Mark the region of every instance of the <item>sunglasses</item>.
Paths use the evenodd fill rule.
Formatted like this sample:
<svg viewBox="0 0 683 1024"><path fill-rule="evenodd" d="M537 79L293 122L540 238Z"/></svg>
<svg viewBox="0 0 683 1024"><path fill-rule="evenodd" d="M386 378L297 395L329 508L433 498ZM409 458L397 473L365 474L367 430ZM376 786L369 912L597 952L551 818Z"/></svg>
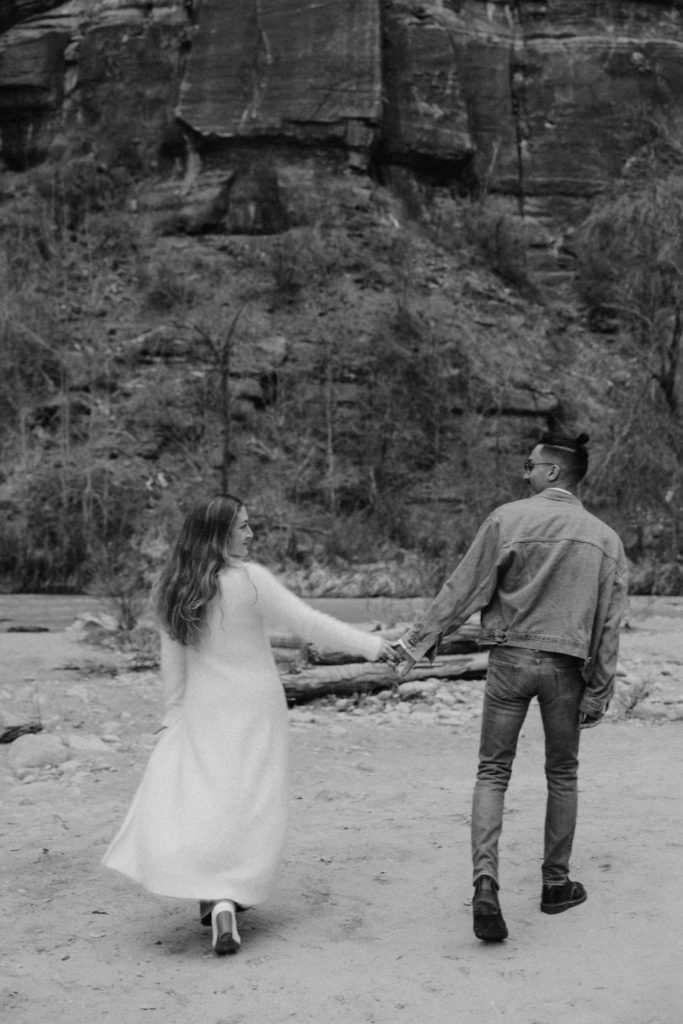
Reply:
<svg viewBox="0 0 683 1024"><path fill-rule="evenodd" d="M535 467L545 465L556 465L552 462L535 462L530 459L528 459L524 462L523 467L525 472L531 472Z"/></svg>

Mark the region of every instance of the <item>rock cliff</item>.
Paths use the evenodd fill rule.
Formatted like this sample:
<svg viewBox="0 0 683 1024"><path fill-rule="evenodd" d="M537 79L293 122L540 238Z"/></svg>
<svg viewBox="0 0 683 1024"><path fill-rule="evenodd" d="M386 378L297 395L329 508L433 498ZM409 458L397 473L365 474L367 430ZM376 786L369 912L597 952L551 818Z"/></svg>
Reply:
<svg viewBox="0 0 683 1024"><path fill-rule="evenodd" d="M280 230L284 220L261 215L256 208L306 155L335 156L390 179L396 166L459 190L479 189L509 197L547 261L562 250L564 233L585 216L593 198L622 175L642 148L663 136L676 143L683 132L683 6L679 0L567 0L551 5L543 0L433 0L105 0L0 0L0 133L4 163L14 169L29 166L68 146L77 130L97 142L104 163L137 162L137 170L183 173L184 190L172 202L192 202L192 188L204 189L198 224L225 230L249 230L249 220L234 204L248 202L253 230ZM270 184L229 200L233 179L211 171L250 172L249 152L269 158Z"/></svg>
<svg viewBox="0 0 683 1024"><path fill-rule="evenodd" d="M539 0L132 0L0 0L0 279L13 361L3 395L21 430L31 428L31 466L49 467L27 493L11 451L6 460L17 510L50 507L41 488L64 483L56 432L107 454L104 482L117 473L126 531L129 487L145 489L137 508L182 501L183 487L205 486L206 473L237 473L279 518L279 497L346 515L377 508L402 543L439 536L444 515L467 531L479 514L519 483L519 456L540 426L585 427L610 460L626 435L664 436L649 405L630 409L625 427L618 417L632 379L658 377L611 341L591 334L575 302L573 235L606 191L683 164L683 0L560 0L552 6ZM680 444L649 459L659 475L644 485L646 512L631 475L609 510L633 529L635 551L654 551L657 536L681 533L669 508L669 467ZM25 587L78 578L46 556L19 567ZM69 373L34 374L26 354L55 338ZM17 511L11 536L42 553L54 548L32 537ZM287 538L286 551L306 559L318 544L312 529L310 546ZM220 331L244 310L234 344ZM680 316L670 305L658 322L671 315L676 344ZM604 502L612 501L609 479L597 476ZM65 504L64 537L73 516Z"/></svg>

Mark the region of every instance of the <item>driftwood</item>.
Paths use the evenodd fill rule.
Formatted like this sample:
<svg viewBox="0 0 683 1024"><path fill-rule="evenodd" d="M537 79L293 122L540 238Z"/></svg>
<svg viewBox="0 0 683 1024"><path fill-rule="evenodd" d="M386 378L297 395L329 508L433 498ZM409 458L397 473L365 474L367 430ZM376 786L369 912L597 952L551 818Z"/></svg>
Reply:
<svg viewBox="0 0 683 1024"><path fill-rule="evenodd" d="M340 665L313 666L296 673L286 673L281 676L287 698L290 703L301 703L331 694L346 695L358 693L369 693L391 688L399 683L427 679L481 678L485 675L488 658L487 653L482 652L472 655L455 655L438 657L433 664L420 662L402 678L389 666L382 663L370 663L366 662Z"/></svg>
<svg viewBox="0 0 683 1024"><path fill-rule="evenodd" d="M306 642L297 637L290 634L280 633L271 633L269 636L270 645L275 648L298 650L304 650L306 646Z"/></svg>
<svg viewBox="0 0 683 1024"><path fill-rule="evenodd" d="M43 725L35 722L31 722L7 727L0 734L0 744L9 744L21 736L29 734L35 734L43 730Z"/></svg>

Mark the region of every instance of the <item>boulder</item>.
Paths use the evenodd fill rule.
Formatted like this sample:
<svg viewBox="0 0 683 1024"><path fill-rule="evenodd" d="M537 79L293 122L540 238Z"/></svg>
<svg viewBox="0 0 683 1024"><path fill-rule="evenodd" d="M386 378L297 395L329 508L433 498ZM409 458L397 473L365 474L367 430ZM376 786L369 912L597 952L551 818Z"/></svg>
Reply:
<svg viewBox="0 0 683 1024"><path fill-rule="evenodd" d="M30 734L21 736L12 743L8 756L8 763L18 778L22 778L29 773L31 769L59 765L69 759L70 755L69 751L60 737L54 734Z"/></svg>
<svg viewBox="0 0 683 1024"><path fill-rule="evenodd" d="M93 754L102 753L107 754L110 752L110 748L104 740L97 736L90 734L69 733L65 737L65 742L70 752L75 755L82 754Z"/></svg>

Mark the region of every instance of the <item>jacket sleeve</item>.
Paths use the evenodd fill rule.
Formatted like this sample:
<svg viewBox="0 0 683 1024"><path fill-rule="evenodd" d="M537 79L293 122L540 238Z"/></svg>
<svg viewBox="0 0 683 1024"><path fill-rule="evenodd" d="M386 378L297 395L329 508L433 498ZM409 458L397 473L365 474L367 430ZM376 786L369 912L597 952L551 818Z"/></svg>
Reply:
<svg viewBox="0 0 683 1024"><path fill-rule="evenodd" d="M183 645L174 640L162 629L160 635L161 646L160 657L161 678L165 705L165 715L162 724L167 726L173 723L178 716L185 693L186 685L186 651Z"/></svg>
<svg viewBox="0 0 683 1024"><path fill-rule="evenodd" d="M622 553L618 559L614 573L611 578L611 588L606 600L606 611L602 623L596 623L590 658L584 667L584 675L586 686L580 705L580 712L594 716L602 715L606 711L614 691L618 656L620 625L626 609L628 590L628 574L625 558Z"/></svg>
<svg viewBox="0 0 683 1024"><path fill-rule="evenodd" d="M481 525L470 547L450 577L445 583L424 614L401 638L400 643L411 659L418 660L438 644L439 639L448 628L457 629L475 612L488 604L496 588L498 577L498 571L502 556L502 546L499 520L492 514Z"/></svg>
<svg viewBox="0 0 683 1024"><path fill-rule="evenodd" d="M325 650L355 655L369 661L375 661L381 651L382 639L378 634L367 633L330 616L317 611L286 588L265 567L251 562L247 568L257 590L258 602L266 627L272 629L284 626L297 636Z"/></svg>

